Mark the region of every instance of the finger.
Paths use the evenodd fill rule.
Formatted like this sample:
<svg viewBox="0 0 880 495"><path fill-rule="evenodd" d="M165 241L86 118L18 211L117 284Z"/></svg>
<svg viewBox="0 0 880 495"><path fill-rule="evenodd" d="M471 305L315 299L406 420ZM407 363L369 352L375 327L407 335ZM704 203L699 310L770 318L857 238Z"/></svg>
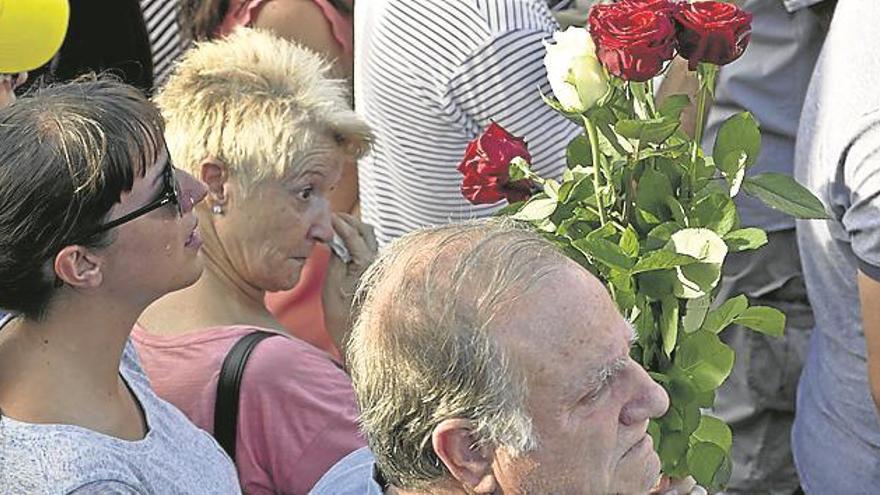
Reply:
<svg viewBox="0 0 880 495"><path fill-rule="evenodd" d="M334 228L342 239L349 251L352 257L352 262L361 265L366 265L372 260L372 252L367 244L367 242L361 235L359 230L348 222L344 214L340 214L334 217L332 223Z"/></svg>

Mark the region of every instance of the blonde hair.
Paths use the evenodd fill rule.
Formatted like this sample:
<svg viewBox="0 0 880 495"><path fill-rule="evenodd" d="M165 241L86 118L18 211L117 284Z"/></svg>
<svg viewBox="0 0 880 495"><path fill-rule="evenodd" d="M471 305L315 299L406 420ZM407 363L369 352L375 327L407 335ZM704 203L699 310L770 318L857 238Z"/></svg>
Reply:
<svg viewBox="0 0 880 495"><path fill-rule="evenodd" d="M367 149L370 138L369 127L349 108L344 81L327 78L329 65L314 52L264 31L241 28L226 38L198 43L182 57L168 81L155 98L166 122L166 138L175 165L198 177L200 164L207 158L218 159L226 164L231 173L244 188L268 179L277 179L290 172L296 173L297 158L310 152L320 138L332 138L345 151L356 157Z"/></svg>
<svg viewBox="0 0 880 495"><path fill-rule="evenodd" d="M403 489L423 489L448 475L433 449L431 437L435 427L445 419L462 418L473 421L475 442L505 449L515 455L533 449L536 441L525 406L526 386L523 374L511 362L494 335L504 330L493 326L493 318L509 308L537 282L570 262L557 248L528 229L512 221L494 219L430 228L409 234L388 245L362 279L357 298L361 309L347 348L347 360L361 411L361 425L383 474L389 482Z"/></svg>

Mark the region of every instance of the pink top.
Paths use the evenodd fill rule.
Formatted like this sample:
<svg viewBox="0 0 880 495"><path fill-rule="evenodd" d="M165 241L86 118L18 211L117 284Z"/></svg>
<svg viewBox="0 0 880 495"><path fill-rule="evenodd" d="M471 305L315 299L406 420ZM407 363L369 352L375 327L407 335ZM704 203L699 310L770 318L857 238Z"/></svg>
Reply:
<svg viewBox="0 0 880 495"><path fill-rule="evenodd" d="M272 337L261 342L251 354L242 379L235 462L244 492L251 494L277 493L304 494L341 458L365 445L356 423L357 413L353 391L348 376L332 363L327 354L297 339L288 337ZM260 328L245 326L215 327L179 336L167 337L152 335L136 324L131 337L155 392L176 406L200 428L212 433L217 381L222 362L232 345L242 336Z"/></svg>
<svg viewBox="0 0 880 495"><path fill-rule="evenodd" d="M246 26L250 27L258 15L260 10L267 0L230 0L228 11L223 21L218 27L214 34L219 37L227 35L239 26ZM343 15L326 0L312 0L321 10L331 27L333 36L343 49L344 53L353 54L353 26L352 19Z"/></svg>

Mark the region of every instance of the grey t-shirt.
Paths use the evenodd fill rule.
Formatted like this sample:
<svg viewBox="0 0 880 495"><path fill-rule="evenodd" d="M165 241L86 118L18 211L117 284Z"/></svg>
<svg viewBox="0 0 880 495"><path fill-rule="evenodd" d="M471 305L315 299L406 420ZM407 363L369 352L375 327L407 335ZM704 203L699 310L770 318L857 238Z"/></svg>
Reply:
<svg viewBox="0 0 880 495"><path fill-rule="evenodd" d="M342 459L327 472L311 490L310 495L383 495L383 490L379 483L375 481L375 458L367 446L353 452Z"/></svg>
<svg viewBox="0 0 880 495"><path fill-rule="evenodd" d="M880 425L868 384L865 343L857 281L858 270L880 281L880 91L876 88L880 73L880 52L874 47L880 36L880 2L846 2L839 2L803 107L796 157L796 177L822 199L833 217L827 221L798 221L798 240L810 299L815 315L815 327L798 391L797 413L792 437L795 460L806 493L875 493L880 485Z"/></svg>
<svg viewBox="0 0 880 495"><path fill-rule="evenodd" d="M26 423L0 416L0 491L4 494L118 494L239 494L240 490L234 465L210 435L194 426L180 411L154 394L141 368L134 349L130 342L126 345L119 372L140 403L149 429L144 439L137 441L126 441L76 426Z"/></svg>

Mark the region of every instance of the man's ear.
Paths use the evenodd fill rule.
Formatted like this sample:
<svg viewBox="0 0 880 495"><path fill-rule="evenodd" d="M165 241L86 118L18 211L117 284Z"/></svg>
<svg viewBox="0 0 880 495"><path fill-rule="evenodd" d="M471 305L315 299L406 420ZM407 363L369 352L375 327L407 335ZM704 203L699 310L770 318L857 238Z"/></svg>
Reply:
<svg viewBox="0 0 880 495"><path fill-rule="evenodd" d="M495 493L497 484L492 467L494 455L492 449L485 447L478 446L477 441L473 434L473 424L470 420L462 419L449 419L441 422L432 432L432 444L435 452L452 476L467 489L468 493Z"/></svg>
<svg viewBox="0 0 880 495"><path fill-rule="evenodd" d="M202 161L200 167L200 178L202 182L206 184L208 188L209 204L212 206L216 205L225 206L228 199L228 184L229 174L228 167L223 161L209 157Z"/></svg>
<svg viewBox="0 0 880 495"><path fill-rule="evenodd" d="M66 284L75 288L92 289L99 287L103 280L102 266L104 261L102 257L79 245L69 245L60 250L54 260L53 266L56 276Z"/></svg>

